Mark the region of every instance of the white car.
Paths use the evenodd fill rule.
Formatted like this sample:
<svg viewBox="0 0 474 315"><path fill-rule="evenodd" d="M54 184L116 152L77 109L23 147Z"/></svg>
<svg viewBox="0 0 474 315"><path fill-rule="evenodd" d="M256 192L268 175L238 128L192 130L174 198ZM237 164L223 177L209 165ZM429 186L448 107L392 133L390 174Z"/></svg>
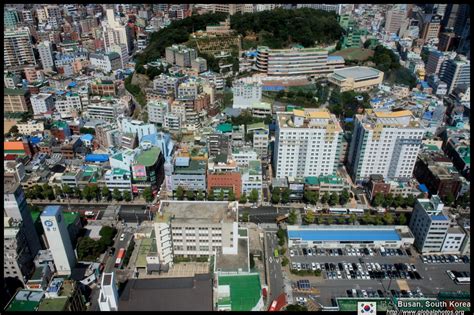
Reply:
<svg viewBox="0 0 474 315"><path fill-rule="evenodd" d="M311 266L312 264L312 269L314 272L317 268L316 267L316 263L312 262Z"/></svg>
<svg viewBox="0 0 474 315"><path fill-rule="evenodd" d="M456 276L449 270L446 271L448 275L451 279L451 280L455 280L456 278Z"/></svg>
<svg viewBox="0 0 474 315"><path fill-rule="evenodd" d="M300 271L301 269L301 263L297 263L297 270Z"/></svg>
<svg viewBox="0 0 474 315"><path fill-rule="evenodd" d="M124 241L125 235L123 232L120 237L120 241Z"/></svg>
<svg viewBox="0 0 474 315"><path fill-rule="evenodd" d="M290 257L294 257L294 253L293 250L290 250Z"/></svg>

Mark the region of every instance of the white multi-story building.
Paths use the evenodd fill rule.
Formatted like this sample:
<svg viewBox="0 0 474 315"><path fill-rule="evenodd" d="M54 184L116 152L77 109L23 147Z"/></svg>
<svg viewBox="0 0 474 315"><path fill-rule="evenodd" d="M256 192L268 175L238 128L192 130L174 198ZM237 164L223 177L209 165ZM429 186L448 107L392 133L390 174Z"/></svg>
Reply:
<svg viewBox="0 0 474 315"><path fill-rule="evenodd" d="M49 111L52 111L55 106L55 102L54 98L52 94L42 93L38 93L40 94L35 94L30 97L31 104L32 106L33 112L35 115L39 115L45 113ZM60 100L60 104L62 104L61 102Z"/></svg>
<svg viewBox="0 0 474 315"><path fill-rule="evenodd" d="M15 89L20 82L22 81L21 76L15 73L9 72L4 72L4 88L13 89Z"/></svg>
<svg viewBox="0 0 474 315"><path fill-rule="evenodd" d="M156 246L159 260L161 264L173 265L173 260L174 256L196 257L220 254L237 254L238 229L237 214L238 208L234 204L226 202L188 202L166 200L166 202L161 202L158 212L155 218L154 229L156 237Z"/></svg>
<svg viewBox="0 0 474 315"><path fill-rule="evenodd" d="M92 53L89 58L92 67L105 73L108 73L114 70L116 70L120 68L122 64L122 59L119 53L113 52L111 52L107 54L100 54Z"/></svg>
<svg viewBox="0 0 474 315"><path fill-rule="evenodd" d="M128 52L128 50L127 45L123 44L115 44L108 47L107 48L107 52L114 52L118 54L119 54L121 62L121 67L123 70L128 62L129 62L130 58Z"/></svg>
<svg viewBox="0 0 474 315"><path fill-rule="evenodd" d="M179 131L181 128L182 118L181 120L181 115L180 115L173 113L169 112L165 114L164 121L164 128L165 128L171 131Z"/></svg>
<svg viewBox="0 0 474 315"><path fill-rule="evenodd" d="M149 123L157 123L163 125L165 119L165 115L168 111L168 102L164 100L162 101L152 101L147 103L148 119Z"/></svg>
<svg viewBox="0 0 474 315"><path fill-rule="evenodd" d="M250 108L253 103L260 102L262 95L262 86L261 82L248 82L244 80L237 80L233 82L232 91L233 89L233 108L240 108L245 109Z"/></svg>
<svg viewBox="0 0 474 315"><path fill-rule="evenodd" d="M115 121L119 115L119 114L123 113L124 105L116 100L104 101L106 100L100 100L100 97L97 96L92 99L87 108L85 115L89 118L96 119L100 119L108 121Z"/></svg>
<svg viewBox="0 0 474 315"><path fill-rule="evenodd" d="M406 110L391 112L374 110L371 114L356 115L354 130L349 150L348 158L348 162L352 178L356 182L361 182L369 179L369 175L376 174L382 175L387 180L407 179L411 178L423 136L425 131L423 127L410 111Z"/></svg>
<svg viewBox="0 0 474 315"><path fill-rule="evenodd" d="M258 158L257 152L252 149L242 149L238 150L236 149L232 151L232 155L233 159L237 164L240 167L247 167L249 166L249 162L253 160L257 160Z"/></svg>
<svg viewBox="0 0 474 315"><path fill-rule="evenodd" d="M43 122L39 122L32 120L31 120L26 123L19 123L17 124L18 130L19 133L25 135L29 135L33 133L34 132L42 132L44 129L44 124Z"/></svg>
<svg viewBox="0 0 474 315"><path fill-rule="evenodd" d="M48 70L50 71L54 69L54 63L52 47L52 43L49 41L44 41L37 45L37 46L40 57L41 62L44 70Z"/></svg>
<svg viewBox="0 0 474 315"><path fill-rule="evenodd" d="M43 225L49 248L53 256L54 262L58 275L70 275L72 270L75 266L76 262L76 257L62 212L59 206L47 206L41 214L40 218Z"/></svg>
<svg viewBox="0 0 474 315"><path fill-rule="evenodd" d="M31 36L29 28L26 27L4 32L4 66L7 67L18 66L30 64L36 64L36 60L34 55L33 48L31 40Z"/></svg>
<svg viewBox="0 0 474 315"><path fill-rule="evenodd" d="M241 177L242 183L242 193L244 193L248 196L250 195L251 191L255 189L258 193L260 200L262 195L262 168L260 160L250 160L247 167L240 168Z"/></svg>
<svg viewBox="0 0 474 315"><path fill-rule="evenodd" d="M118 291L115 279L115 275L113 271L112 273L104 273L102 277L100 291L98 300L100 311L118 311Z"/></svg>
<svg viewBox="0 0 474 315"><path fill-rule="evenodd" d="M177 96L178 86L184 79L185 78L173 77L168 75L162 74L158 75L153 81L153 88L154 92L160 95L166 96L171 95L175 97Z"/></svg>
<svg viewBox="0 0 474 315"><path fill-rule="evenodd" d="M441 252L448 253L459 253L461 250L463 244L464 238L467 236L460 226L455 226L453 227L448 228L441 250Z"/></svg>
<svg viewBox="0 0 474 315"><path fill-rule="evenodd" d="M292 112L281 112L277 113L277 121L275 133L274 167L277 178L283 178L288 176L297 177L328 175L335 173L339 158L340 147L342 144L343 131L336 117L330 113L327 109L306 109L304 110L295 110Z"/></svg>
<svg viewBox="0 0 474 315"><path fill-rule="evenodd" d="M470 86L470 60L468 60L463 56L459 55L454 59L444 61L441 67L440 74L440 79L448 84L448 94L450 94L456 87L461 86Z"/></svg>
<svg viewBox="0 0 474 315"><path fill-rule="evenodd" d="M335 12L339 15L343 14L342 13L343 7L345 5L341 4L297 4L297 8L310 8L318 10L322 10L330 12Z"/></svg>
<svg viewBox="0 0 474 315"><path fill-rule="evenodd" d="M107 170L104 176L105 182L108 189L112 191L116 188L121 191L128 191L130 192L132 188L131 183L131 172L121 168L112 168L111 170Z"/></svg>
<svg viewBox="0 0 474 315"><path fill-rule="evenodd" d="M153 124L147 124L142 121L138 120L122 119L121 124L121 131L124 133L136 133L138 137L138 140L141 141L142 137L147 135L156 134L157 132L156 126Z"/></svg>
<svg viewBox="0 0 474 315"><path fill-rule="evenodd" d="M431 197L431 199L417 199L409 224L409 227L415 237L415 246L421 253L436 252L440 252L441 250L450 224L447 216L443 214L443 209L444 205L437 195Z"/></svg>
<svg viewBox="0 0 474 315"><path fill-rule="evenodd" d="M203 90L201 85L197 82L184 82L178 85L178 91L177 95L178 99L189 99L194 100Z"/></svg>
<svg viewBox="0 0 474 315"><path fill-rule="evenodd" d="M61 117L71 117L71 113L74 111L81 111L82 109L81 100L80 96L76 93L71 93L69 92L64 95L60 97L57 97L56 100L55 106L57 111L61 114Z"/></svg>

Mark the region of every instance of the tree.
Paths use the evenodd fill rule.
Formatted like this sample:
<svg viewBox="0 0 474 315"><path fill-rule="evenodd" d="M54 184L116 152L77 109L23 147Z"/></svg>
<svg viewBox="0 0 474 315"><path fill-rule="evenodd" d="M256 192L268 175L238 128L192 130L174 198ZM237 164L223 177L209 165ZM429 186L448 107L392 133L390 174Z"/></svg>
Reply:
<svg viewBox="0 0 474 315"><path fill-rule="evenodd" d="M208 195L208 200L210 201L214 201L215 199L214 191L212 189Z"/></svg>
<svg viewBox="0 0 474 315"><path fill-rule="evenodd" d="M293 312L307 312L308 310L309 309L305 306L300 305L296 304L290 304L286 306L286 311Z"/></svg>
<svg viewBox="0 0 474 315"><path fill-rule="evenodd" d="M314 222L315 216L314 212L312 211L307 211L304 217L304 221L308 224L312 224Z"/></svg>
<svg viewBox="0 0 474 315"><path fill-rule="evenodd" d="M402 195L398 194L393 200L393 201L392 205L396 208L400 207L404 208L405 206L405 200Z"/></svg>
<svg viewBox="0 0 474 315"><path fill-rule="evenodd" d="M153 195L152 189L150 187L146 187L143 192L143 196L145 200L145 201L149 203L153 201L154 198Z"/></svg>
<svg viewBox="0 0 474 315"><path fill-rule="evenodd" d="M343 216L337 218L337 223L341 225L345 224L346 220L345 217L341 217Z"/></svg>
<svg viewBox="0 0 474 315"><path fill-rule="evenodd" d="M306 190L304 193L304 199L306 202L311 204L314 205L317 203L317 197L319 197L316 191Z"/></svg>
<svg viewBox="0 0 474 315"><path fill-rule="evenodd" d="M189 200L194 200L194 192L190 190L186 192L186 198Z"/></svg>
<svg viewBox="0 0 474 315"><path fill-rule="evenodd" d="M204 200L204 195L202 191L198 191L197 196L197 200L201 201Z"/></svg>
<svg viewBox="0 0 474 315"><path fill-rule="evenodd" d="M349 217L349 222L350 224L354 224L356 222L356 218L357 219L355 214L351 214Z"/></svg>
<svg viewBox="0 0 474 315"><path fill-rule="evenodd" d="M248 211L247 210L243 212L242 217L242 221L244 222L248 222L249 220L249 215L250 215Z"/></svg>
<svg viewBox="0 0 474 315"><path fill-rule="evenodd" d="M407 219L404 213L401 213L399 216L398 220L400 225L406 225L407 221Z"/></svg>
<svg viewBox="0 0 474 315"><path fill-rule="evenodd" d="M379 206L383 203L384 199L384 197L382 193L381 192L377 192L374 197L372 204L374 207L378 207Z"/></svg>
<svg viewBox="0 0 474 315"><path fill-rule="evenodd" d="M455 199L453 194L451 193L453 192L448 192L448 193L445 198L444 201L445 205L449 207L454 203Z"/></svg>
<svg viewBox="0 0 474 315"><path fill-rule="evenodd" d="M123 192L123 196L124 200L128 202L131 201L132 197L131 199L131 195L130 191L127 190Z"/></svg>
<svg viewBox="0 0 474 315"><path fill-rule="evenodd" d="M248 198L250 202L255 203L258 201L258 191L256 189L252 189L250 193L249 198Z"/></svg>
<svg viewBox="0 0 474 315"><path fill-rule="evenodd" d="M13 135L15 135L19 133L19 129L18 129L17 125L13 125L9 130L9 133Z"/></svg>
<svg viewBox="0 0 474 315"><path fill-rule="evenodd" d="M292 209L289 214L288 220L288 224L292 225L296 224L297 219L297 215L295 211L295 210Z"/></svg>
<svg viewBox="0 0 474 315"><path fill-rule="evenodd" d="M281 202L284 204L288 203L290 200L290 190L288 188L284 188L281 194Z"/></svg>
<svg viewBox="0 0 474 315"><path fill-rule="evenodd" d="M337 193L333 192L330 196L329 203L330 206L332 206L336 205L339 201L339 195L338 197Z"/></svg>
<svg viewBox="0 0 474 315"><path fill-rule="evenodd" d="M247 199L245 191L240 197L239 203L244 204L248 203L247 202Z"/></svg>
<svg viewBox="0 0 474 315"><path fill-rule="evenodd" d="M236 198L234 193L233 190L230 190L228 194L228 196L227 200L230 201L235 201Z"/></svg>
<svg viewBox="0 0 474 315"><path fill-rule="evenodd" d="M61 186L56 185L52 188L54 188L54 192L56 196L61 197L63 197L63 191L61 187Z"/></svg>
<svg viewBox="0 0 474 315"><path fill-rule="evenodd" d="M277 232L277 237L280 239L285 238L285 231L281 228L279 228Z"/></svg>
<svg viewBox="0 0 474 315"><path fill-rule="evenodd" d="M68 185L64 184L62 186L63 193L68 197L70 197L70 196L73 192L73 191Z"/></svg>
<svg viewBox="0 0 474 315"><path fill-rule="evenodd" d="M283 238L279 239L278 242L279 246L284 246L285 242L285 239Z"/></svg>
<svg viewBox="0 0 474 315"><path fill-rule="evenodd" d="M368 212L364 213L364 214L362 218L362 222L365 224L371 224L372 220L372 218L369 212Z"/></svg>
<svg viewBox="0 0 474 315"><path fill-rule="evenodd" d="M347 189L343 189L343 191L341 193L339 197L339 201L340 205L344 205L349 201L350 195Z"/></svg>
<svg viewBox="0 0 474 315"><path fill-rule="evenodd" d="M118 188L114 188L113 192L112 193L113 199L117 201L121 201L122 199L122 195L120 191L119 192Z"/></svg>
<svg viewBox="0 0 474 315"><path fill-rule="evenodd" d="M330 225L334 223L334 218L330 216L326 218L326 222L329 226Z"/></svg>
<svg viewBox="0 0 474 315"><path fill-rule="evenodd" d="M387 208L391 207L393 204L393 194L389 193L387 195L386 193L384 200L382 201L382 205Z"/></svg>
<svg viewBox="0 0 474 315"><path fill-rule="evenodd" d="M222 189L221 188L218 198L219 201L223 201L225 196L224 194L224 190Z"/></svg>
<svg viewBox="0 0 474 315"><path fill-rule="evenodd" d="M90 186L85 186L82 192L83 193L83 197L88 201L89 201L93 198L92 191Z"/></svg>
<svg viewBox="0 0 474 315"><path fill-rule="evenodd" d="M394 218L392 214L388 212L386 212L383 217L384 222L388 225L392 225L394 221Z"/></svg>
<svg viewBox="0 0 474 315"><path fill-rule="evenodd" d="M405 199L405 205L410 207L414 207L416 201L415 197L411 194L409 194Z"/></svg>
<svg viewBox="0 0 474 315"><path fill-rule="evenodd" d="M329 192L325 192L321 199L321 203L325 204L328 203L328 202L330 198Z"/></svg>
<svg viewBox="0 0 474 315"><path fill-rule="evenodd" d="M103 186L101 192L102 197L107 200L110 200L110 192L108 188L109 187Z"/></svg>
<svg viewBox="0 0 474 315"><path fill-rule="evenodd" d="M289 260L285 255L282 259L281 263L283 267L287 266L289 264Z"/></svg>
<svg viewBox="0 0 474 315"><path fill-rule="evenodd" d="M84 198L83 197L82 193L79 187L75 187L74 190L74 194L76 198L80 199Z"/></svg>
<svg viewBox="0 0 474 315"><path fill-rule="evenodd" d="M374 222L375 225L383 225L383 221L382 217L378 216L376 216Z"/></svg>
<svg viewBox="0 0 474 315"><path fill-rule="evenodd" d="M176 192L176 196L178 200L183 200L184 198L184 189L180 186L178 186Z"/></svg>
<svg viewBox="0 0 474 315"><path fill-rule="evenodd" d="M273 204L276 204L280 202L280 189L278 188L274 188L272 191L272 193L271 200Z"/></svg>
<svg viewBox="0 0 474 315"><path fill-rule="evenodd" d="M97 184L91 184L90 187L90 191L93 198L96 198L97 201L100 200L100 190Z"/></svg>

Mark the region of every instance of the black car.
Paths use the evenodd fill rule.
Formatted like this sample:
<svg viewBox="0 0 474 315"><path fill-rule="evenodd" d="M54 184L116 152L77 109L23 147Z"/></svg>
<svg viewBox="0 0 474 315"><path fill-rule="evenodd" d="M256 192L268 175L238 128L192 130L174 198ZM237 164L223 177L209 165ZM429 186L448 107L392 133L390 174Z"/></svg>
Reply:
<svg viewBox="0 0 474 315"><path fill-rule="evenodd" d="M357 270L358 268L356 264L354 263L352 263L352 266L354 270Z"/></svg>
<svg viewBox="0 0 474 315"><path fill-rule="evenodd" d="M335 265L332 263L330 263L330 268L333 272L335 269Z"/></svg>
<svg viewBox="0 0 474 315"><path fill-rule="evenodd" d="M469 257L466 255L462 257L462 259L464 263L469 263L470 261Z"/></svg>
<svg viewBox="0 0 474 315"><path fill-rule="evenodd" d="M408 271L408 275L409 275L411 279L415 279L417 277L415 276L413 271Z"/></svg>
<svg viewBox="0 0 474 315"><path fill-rule="evenodd" d="M352 291L350 290L346 290L348 298L349 297L353 297Z"/></svg>
<svg viewBox="0 0 474 315"><path fill-rule="evenodd" d="M401 290L401 293L403 297L408 297L408 292L405 290Z"/></svg>
<svg viewBox="0 0 474 315"><path fill-rule="evenodd" d="M108 251L109 256L113 256L115 252L115 248L113 247L112 247L109 249L109 253Z"/></svg>
<svg viewBox="0 0 474 315"><path fill-rule="evenodd" d="M368 248L364 248L363 250L365 255L369 255L369 251Z"/></svg>
<svg viewBox="0 0 474 315"><path fill-rule="evenodd" d="M416 279L418 280L422 279L422 278L418 272L416 270L414 273Z"/></svg>
<svg viewBox="0 0 474 315"><path fill-rule="evenodd" d="M331 270L329 268L329 264L327 263L323 264L325 265L326 270Z"/></svg>
<svg viewBox="0 0 474 315"><path fill-rule="evenodd" d="M342 264L343 263L338 263L339 270L344 270L344 268Z"/></svg>
<svg viewBox="0 0 474 315"><path fill-rule="evenodd" d="M343 253L341 249L336 250L338 251L339 255L341 255L342 257Z"/></svg>
<svg viewBox="0 0 474 315"><path fill-rule="evenodd" d="M377 292L379 296L380 297L384 297L384 293L379 289L378 288Z"/></svg>
<svg viewBox="0 0 474 315"><path fill-rule="evenodd" d="M302 251L303 251L303 255L306 256L307 256L307 252L306 248L303 248Z"/></svg>

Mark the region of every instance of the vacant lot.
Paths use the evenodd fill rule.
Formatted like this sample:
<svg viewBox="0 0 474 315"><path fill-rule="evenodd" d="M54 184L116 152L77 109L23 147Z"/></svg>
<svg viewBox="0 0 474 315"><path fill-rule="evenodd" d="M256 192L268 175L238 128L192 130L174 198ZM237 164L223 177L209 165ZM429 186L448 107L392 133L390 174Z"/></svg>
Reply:
<svg viewBox="0 0 474 315"><path fill-rule="evenodd" d="M330 55L335 56L340 56L344 58L345 60L364 61L373 56L374 52L373 50L361 48L350 48L339 51L336 52Z"/></svg>

